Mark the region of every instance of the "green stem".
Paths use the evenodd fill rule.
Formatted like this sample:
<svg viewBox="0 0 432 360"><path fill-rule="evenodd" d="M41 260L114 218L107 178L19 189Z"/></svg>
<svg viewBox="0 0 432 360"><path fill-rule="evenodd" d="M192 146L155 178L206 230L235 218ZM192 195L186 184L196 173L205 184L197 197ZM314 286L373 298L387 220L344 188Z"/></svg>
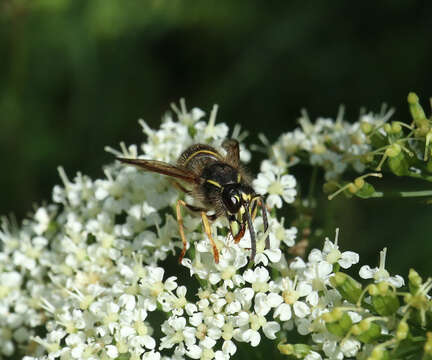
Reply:
<svg viewBox="0 0 432 360"><path fill-rule="evenodd" d="M314 166L312 170L312 175L311 175L309 191L308 198L309 204L312 204L312 201L314 194L316 182L318 170L318 166Z"/></svg>
<svg viewBox="0 0 432 360"><path fill-rule="evenodd" d="M405 198L412 197L432 197L432 190L425 190L423 191L396 191L380 192L376 192L370 196L370 198L399 197Z"/></svg>

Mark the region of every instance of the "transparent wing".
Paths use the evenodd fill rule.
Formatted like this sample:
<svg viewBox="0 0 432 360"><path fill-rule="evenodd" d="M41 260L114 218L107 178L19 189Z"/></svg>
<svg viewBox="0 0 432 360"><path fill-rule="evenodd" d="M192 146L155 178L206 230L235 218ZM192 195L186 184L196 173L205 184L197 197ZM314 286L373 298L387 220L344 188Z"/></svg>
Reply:
<svg viewBox="0 0 432 360"><path fill-rule="evenodd" d="M240 155L239 144L237 140L232 139L228 139L223 142L222 147L227 151L226 160L231 164L236 167L239 166L240 162Z"/></svg>
<svg viewBox="0 0 432 360"><path fill-rule="evenodd" d="M170 164L165 162L154 160L135 159L123 158L118 157L117 160L127 164L133 165L144 170L161 174L177 178L193 184L200 184L200 177L184 169Z"/></svg>

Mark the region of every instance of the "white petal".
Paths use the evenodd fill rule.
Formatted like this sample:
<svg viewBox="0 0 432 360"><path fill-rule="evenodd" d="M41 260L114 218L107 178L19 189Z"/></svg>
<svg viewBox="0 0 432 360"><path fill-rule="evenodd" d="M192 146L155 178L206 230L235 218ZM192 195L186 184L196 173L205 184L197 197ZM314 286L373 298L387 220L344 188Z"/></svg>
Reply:
<svg viewBox="0 0 432 360"><path fill-rule="evenodd" d="M312 249L308 257L308 261L314 263L315 263L319 262L323 260L323 256L321 251L317 249Z"/></svg>
<svg viewBox="0 0 432 360"><path fill-rule="evenodd" d="M158 282L158 281L162 281L164 273L164 269L159 267L155 268L153 268L149 273L153 281Z"/></svg>
<svg viewBox="0 0 432 360"><path fill-rule="evenodd" d="M290 305L286 304L287 303L282 303L275 311L274 316L275 318L279 316L280 320L282 321L286 321L290 319L292 315L291 309Z"/></svg>
<svg viewBox="0 0 432 360"><path fill-rule="evenodd" d="M240 302L236 301L234 301L229 304L226 305L225 310L226 314L234 314L240 311L241 310L241 306Z"/></svg>
<svg viewBox="0 0 432 360"><path fill-rule="evenodd" d="M350 317L353 323L357 323L361 321L362 320L362 316L360 315L356 312L349 311L348 314Z"/></svg>
<svg viewBox="0 0 432 360"><path fill-rule="evenodd" d="M310 314L310 310L309 308L304 302L300 301L296 301L293 305L293 309L296 316L300 318L302 318Z"/></svg>
<svg viewBox="0 0 432 360"><path fill-rule="evenodd" d="M187 355L193 359L198 359L201 357L202 349L197 345L192 345L188 347Z"/></svg>
<svg viewBox="0 0 432 360"><path fill-rule="evenodd" d="M186 323L186 319L182 317L171 318L173 319L169 320L170 321L170 325L177 331L183 330L185 327Z"/></svg>
<svg viewBox="0 0 432 360"><path fill-rule="evenodd" d="M129 336L134 335L136 333L135 329L129 326L122 326L120 329L120 336L124 338L128 337Z"/></svg>
<svg viewBox="0 0 432 360"><path fill-rule="evenodd" d="M197 312L197 307L196 305L191 303L187 303L185 306L185 309L188 315L192 315L193 313Z"/></svg>
<svg viewBox="0 0 432 360"><path fill-rule="evenodd" d="M296 321L297 329L298 333L301 335L306 335L310 333L311 331L311 325L310 320L307 319L309 318L301 318L303 319L299 319Z"/></svg>
<svg viewBox="0 0 432 360"><path fill-rule="evenodd" d="M244 341L249 342L250 342L251 346L255 347L259 344L261 339L260 335L257 331L250 329L249 329L244 332L243 337Z"/></svg>
<svg viewBox="0 0 432 360"><path fill-rule="evenodd" d="M241 327L242 326L247 325L249 322L249 314L247 312L243 311L244 312L239 313L236 319L237 326Z"/></svg>
<svg viewBox="0 0 432 360"><path fill-rule="evenodd" d="M404 286L404 279L399 275L395 275L397 276L391 277L388 279L387 280L390 284L397 288Z"/></svg>
<svg viewBox="0 0 432 360"><path fill-rule="evenodd" d="M361 267L359 271L359 276L364 279L374 278L373 277L374 275L377 270L377 268L371 269L370 266L366 265L365 265Z"/></svg>
<svg viewBox="0 0 432 360"><path fill-rule="evenodd" d="M259 267L255 269L255 272L257 276L257 280L261 282L266 282L269 278L269 274L268 270L264 267Z"/></svg>
<svg viewBox="0 0 432 360"><path fill-rule="evenodd" d="M145 336L144 343L145 347L150 350L155 348L156 344L156 343L155 339L150 336Z"/></svg>
<svg viewBox="0 0 432 360"><path fill-rule="evenodd" d="M211 273L209 277L209 282L213 285L217 284L221 279L220 273Z"/></svg>
<svg viewBox="0 0 432 360"><path fill-rule="evenodd" d="M267 302L267 295L263 293L258 293L255 298L255 303L254 308L256 313L259 315L265 316L271 309Z"/></svg>
<svg viewBox="0 0 432 360"><path fill-rule="evenodd" d="M339 261L340 266L345 269L346 269L359 262L359 256L357 253L350 251L345 251L347 252L343 252L342 255L341 259Z"/></svg>
<svg viewBox="0 0 432 360"><path fill-rule="evenodd" d="M112 345L107 345L106 348L107 355L111 358L116 358L118 355L118 350L116 346Z"/></svg>
<svg viewBox="0 0 432 360"><path fill-rule="evenodd" d="M335 246L335 244L331 242L328 238L326 238L324 243L323 250L324 253L328 253L335 248L338 249L338 246Z"/></svg>
<svg viewBox="0 0 432 360"><path fill-rule="evenodd" d="M360 349L361 348L361 344L359 341L349 338L340 343L341 349L345 357L355 357L357 353Z"/></svg>
<svg viewBox="0 0 432 360"><path fill-rule="evenodd" d="M306 360L322 360L322 359L321 355L316 352L312 351L308 353L308 355L303 359Z"/></svg>
<svg viewBox="0 0 432 360"><path fill-rule="evenodd" d="M276 337L276 333L280 330L280 326L277 322L271 321L272 322L267 322L263 327L263 331L267 338L271 339L275 339Z"/></svg>
<svg viewBox="0 0 432 360"><path fill-rule="evenodd" d="M267 197L267 202L270 207L271 208L275 207L277 208L281 208L282 206L282 201L279 195L276 195L272 194Z"/></svg>
<svg viewBox="0 0 432 360"><path fill-rule="evenodd" d="M200 324L202 323L203 319L203 313L199 312L192 315L189 319L189 323L194 326L196 327Z"/></svg>
<svg viewBox="0 0 432 360"><path fill-rule="evenodd" d="M333 269L332 265L328 263L325 261L321 261L318 265L317 269L318 271L318 275L320 279L326 279L328 275L329 275L332 273Z"/></svg>
<svg viewBox="0 0 432 360"><path fill-rule="evenodd" d="M283 299L280 295L273 293L269 293L267 297L268 304L272 307L276 307L280 305L283 301Z"/></svg>
<svg viewBox="0 0 432 360"><path fill-rule="evenodd" d="M308 283L302 281L297 284L296 290L299 294L301 298L302 297L309 295L312 291L312 286Z"/></svg>
<svg viewBox="0 0 432 360"><path fill-rule="evenodd" d="M179 286L176 291L176 295L179 297L185 297L187 290L186 286Z"/></svg>
<svg viewBox="0 0 432 360"><path fill-rule="evenodd" d="M314 291L315 292L311 292L306 298L306 300L309 304L313 306L313 307L317 305L319 300L318 292Z"/></svg>
<svg viewBox="0 0 432 360"><path fill-rule="evenodd" d="M254 290L251 288L244 288L240 290L241 297L240 300L242 303L246 302L250 302L252 299L254 295Z"/></svg>
<svg viewBox="0 0 432 360"><path fill-rule="evenodd" d="M306 264L302 258L298 257L297 257L291 262L290 267L290 269L297 270L297 271L302 270L303 270L306 268Z"/></svg>
<svg viewBox="0 0 432 360"><path fill-rule="evenodd" d="M264 251L265 255L267 255L267 256L271 262L276 263L280 261L282 254L281 250L279 249L268 249Z"/></svg>
<svg viewBox="0 0 432 360"><path fill-rule="evenodd" d="M213 348L216 343L216 341L208 336L206 336L205 339L200 342L200 346L201 345L206 348L209 349Z"/></svg>
<svg viewBox="0 0 432 360"><path fill-rule="evenodd" d="M222 346L222 351L227 354L232 355L235 353L237 348L233 341L229 340L224 342Z"/></svg>
<svg viewBox="0 0 432 360"><path fill-rule="evenodd" d="M128 294L124 294L120 296L119 301L120 305L124 307L126 310L131 311L135 308L136 302L135 296Z"/></svg>
<svg viewBox="0 0 432 360"><path fill-rule="evenodd" d="M254 283L256 280L256 275L253 270L249 269L244 272L243 277L246 281L250 283Z"/></svg>

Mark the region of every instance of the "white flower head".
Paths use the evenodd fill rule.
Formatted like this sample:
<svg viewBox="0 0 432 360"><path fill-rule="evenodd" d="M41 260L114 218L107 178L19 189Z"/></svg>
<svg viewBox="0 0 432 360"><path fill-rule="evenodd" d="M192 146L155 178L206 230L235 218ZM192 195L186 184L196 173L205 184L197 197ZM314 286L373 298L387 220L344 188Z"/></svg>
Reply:
<svg viewBox="0 0 432 360"><path fill-rule="evenodd" d="M359 272L360 277L364 279L368 279L373 278L376 283L385 281L397 288L404 286L404 279L399 275L391 276L385 268L385 265L387 248L384 248L380 253L380 260L379 267L373 268L367 265L362 266Z"/></svg>
<svg viewBox="0 0 432 360"><path fill-rule="evenodd" d="M254 187L257 192L263 195L268 194L266 201L268 205L272 208L274 207L278 208L282 208L282 199L287 203L293 203L295 199L297 193L296 186L296 181L294 176L288 174L286 175L281 175L269 170L265 172L259 173L257 178L253 182Z"/></svg>

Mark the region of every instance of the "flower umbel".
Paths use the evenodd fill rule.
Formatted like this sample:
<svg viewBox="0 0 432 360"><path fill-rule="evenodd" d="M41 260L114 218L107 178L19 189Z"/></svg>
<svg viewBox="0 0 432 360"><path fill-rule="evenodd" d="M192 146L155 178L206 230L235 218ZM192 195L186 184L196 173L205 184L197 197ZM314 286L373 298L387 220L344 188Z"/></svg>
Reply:
<svg viewBox="0 0 432 360"><path fill-rule="evenodd" d="M312 197L304 198L290 169L309 155L309 163L324 168L326 179L338 179L349 166L360 172L366 165L359 159L371 151L371 133L381 134L392 112L363 114L359 122L351 124L343 120L343 111L336 120L319 118L314 124L304 111L298 129L285 133L273 144L264 141L270 157L263 161L260 172L253 182L254 190L263 196L268 216L268 226L261 210L251 215L256 232L256 262L250 262L251 235L247 231L238 243L229 234L229 221L223 216L208 224L221 259L216 264L206 230L201 227L201 219L190 212L183 212L182 219L189 246L181 265L172 260L180 254L182 244L176 221L175 203L180 198L193 201L193 197L179 193L166 177L116 163L106 165L104 178L94 180L80 173L70 179L63 168L58 168L63 185L53 188L53 204L39 207L32 216L20 225L4 220L0 232L0 356L30 360L75 359L228 359L236 355L240 343L249 348L260 346L263 340L273 341L274 358L280 353L310 360L355 358L362 359L385 359L382 354L398 351L403 339L412 339L410 328L416 326L416 336L429 325L431 280L422 281L418 274L410 273L409 292L395 292L405 284L401 276L391 276L385 268L386 248L381 252L379 267L362 266L360 276L374 281L365 288L339 269L347 269L359 263L359 257L355 252L341 250L337 230L334 242L326 238L322 249L290 251L300 244L307 247L309 238L322 239L321 233L312 229L309 211L315 207ZM158 160L174 164L184 149L195 143L208 144L219 149L230 132L228 125L216 121L217 107L213 108L208 119L204 111L197 108L188 111L182 100L179 106L173 105L174 114L166 114L159 129L151 129L145 121L139 120L147 140L142 144L106 149L116 156ZM298 338L297 334L307 337L307 344L289 344L286 339ZM430 353L430 337L425 336L419 351ZM249 159L252 153L241 143L241 159ZM416 123L425 125L420 111L416 107ZM245 139L237 126L232 133L234 138ZM289 254L308 254L307 259ZM265 247L267 235L270 240L270 248ZM398 126L385 130L398 132Z"/></svg>

